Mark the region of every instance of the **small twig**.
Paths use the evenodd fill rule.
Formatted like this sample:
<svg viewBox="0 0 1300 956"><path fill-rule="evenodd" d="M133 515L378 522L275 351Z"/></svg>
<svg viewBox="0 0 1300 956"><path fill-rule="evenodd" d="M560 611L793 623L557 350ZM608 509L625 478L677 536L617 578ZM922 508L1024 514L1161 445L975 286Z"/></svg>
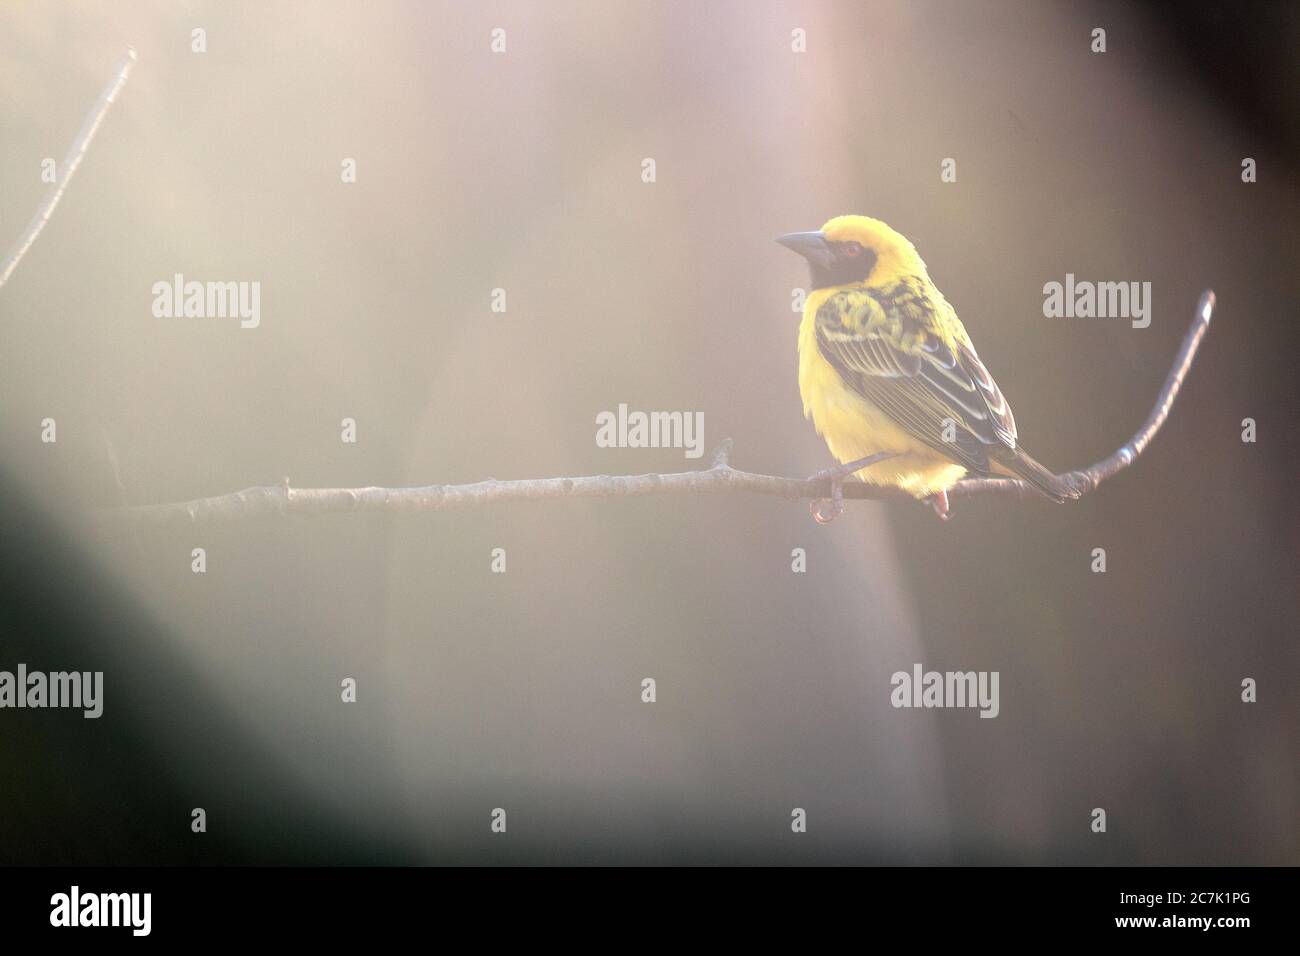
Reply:
<svg viewBox="0 0 1300 956"><path fill-rule="evenodd" d="M4 286L20 261L34 243L49 219L85 155L90 143L115 99L125 83L136 59L135 51L129 48L117 65L114 75L92 108L67 153L45 198L23 234L0 265L0 287Z"/></svg>
<svg viewBox="0 0 1300 956"><path fill-rule="evenodd" d="M709 468L693 472L612 476L606 475L501 481L493 479L466 485L435 485L407 488L293 489L287 477L279 484L191 501L113 509L114 514L153 520L183 518L196 523L269 514L315 514L357 511L435 511L469 508L500 502L565 498L610 498L654 495L746 492L792 499L821 499L831 494L831 479L810 480L763 475L733 469L729 463L732 442L727 438L716 450ZM1134 462L1165 421L1209 325L1216 298L1208 289L1201 297L1197 311L1148 419L1127 444L1098 464L1059 476L1086 493ZM970 495L983 493L1040 498L1028 483L1015 479L991 478L959 481L949 494ZM851 499L879 499L900 497L898 490L853 481L842 486L843 497Z"/></svg>

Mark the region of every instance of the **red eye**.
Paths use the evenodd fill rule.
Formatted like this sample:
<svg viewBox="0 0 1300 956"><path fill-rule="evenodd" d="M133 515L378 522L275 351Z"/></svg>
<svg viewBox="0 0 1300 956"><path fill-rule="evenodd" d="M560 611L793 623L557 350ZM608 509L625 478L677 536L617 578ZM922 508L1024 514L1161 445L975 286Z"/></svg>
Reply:
<svg viewBox="0 0 1300 956"><path fill-rule="evenodd" d="M861 253L862 247L857 241L850 241L843 244L843 254L848 257L856 257Z"/></svg>

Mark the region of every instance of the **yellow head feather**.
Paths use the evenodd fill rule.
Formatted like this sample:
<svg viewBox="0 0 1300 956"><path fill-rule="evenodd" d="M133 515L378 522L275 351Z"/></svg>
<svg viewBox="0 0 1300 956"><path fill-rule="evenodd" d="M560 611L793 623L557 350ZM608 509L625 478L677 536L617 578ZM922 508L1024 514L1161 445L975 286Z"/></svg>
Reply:
<svg viewBox="0 0 1300 956"><path fill-rule="evenodd" d="M929 276L926 265L908 239L883 221L862 215L843 215L830 219L822 228L827 240L834 243L855 241L876 255L876 264L864 284L872 286L888 285L905 275Z"/></svg>

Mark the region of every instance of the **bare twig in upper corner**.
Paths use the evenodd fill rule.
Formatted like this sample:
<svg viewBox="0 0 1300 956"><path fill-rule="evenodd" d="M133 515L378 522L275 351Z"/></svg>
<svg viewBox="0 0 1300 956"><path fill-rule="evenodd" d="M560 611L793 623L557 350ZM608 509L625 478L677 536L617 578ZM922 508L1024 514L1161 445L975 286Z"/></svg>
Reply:
<svg viewBox="0 0 1300 956"><path fill-rule="evenodd" d="M89 145L116 97L124 85L136 60L135 51L129 48L118 63L113 76L88 114L56 173L55 179L27 228L0 265L0 287L4 286L23 257L34 243L48 221L72 177L85 155Z"/></svg>

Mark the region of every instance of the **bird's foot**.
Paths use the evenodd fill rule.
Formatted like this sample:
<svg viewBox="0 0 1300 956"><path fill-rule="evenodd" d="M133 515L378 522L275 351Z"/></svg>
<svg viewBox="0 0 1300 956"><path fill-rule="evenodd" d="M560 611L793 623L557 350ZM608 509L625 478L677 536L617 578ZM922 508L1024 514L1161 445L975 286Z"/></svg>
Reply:
<svg viewBox="0 0 1300 956"><path fill-rule="evenodd" d="M832 478L832 494L830 499L817 499L810 502L810 512L815 521L820 524L827 524L839 517L843 512L842 478ZM824 510L825 506L829 506L829 510Z"/></svg>
<svg viewBox="0 0 1300 956"><path fill-rule="evenodd" d="M940 491L933 494L926 499L931 505L939 519L943 521L949 520L950 515L948 495L946 491Z"/></svg>
<svg viewBox="0 0 1300 956"><path fill-rule="evenodd" d="M819 471L808 478L809 482L831 481L831 497L827 499L816 499L810 502L810 514L820 524L828 524L843 513L843 482L845 478L860 470L885 458L893 457L893 453L879 453L862 459Z"/></svg>

